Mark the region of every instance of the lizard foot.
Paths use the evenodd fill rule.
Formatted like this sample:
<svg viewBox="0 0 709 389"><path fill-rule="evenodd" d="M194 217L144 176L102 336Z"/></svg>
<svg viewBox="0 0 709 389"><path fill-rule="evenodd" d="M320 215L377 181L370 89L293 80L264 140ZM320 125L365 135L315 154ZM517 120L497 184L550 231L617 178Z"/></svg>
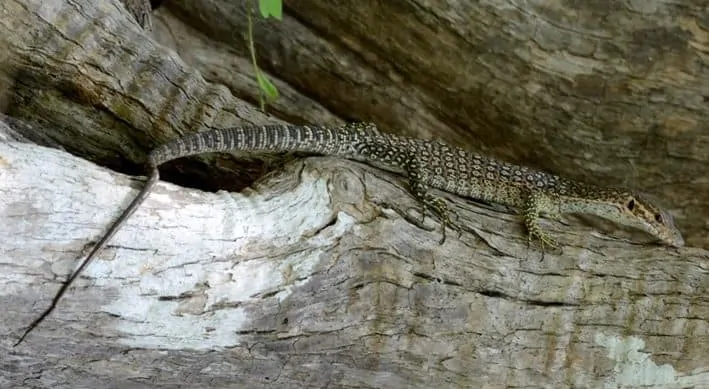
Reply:
<svg viewBox="0 0 709 389"><path fill-rule="evenodd" d="M459 238L462 234L462 230L459 225L451 221L450 216L451 214L455 215L457 220L458 216L457 213L449 208L446 202L442 198L427 194L422 202L423 207L422 212L422 221L425 214L425 210L428 209L432 211L441 222L441 230L442 236L438 243L442 245L446 239L446 229L449 228L457 232Z"/></svg>

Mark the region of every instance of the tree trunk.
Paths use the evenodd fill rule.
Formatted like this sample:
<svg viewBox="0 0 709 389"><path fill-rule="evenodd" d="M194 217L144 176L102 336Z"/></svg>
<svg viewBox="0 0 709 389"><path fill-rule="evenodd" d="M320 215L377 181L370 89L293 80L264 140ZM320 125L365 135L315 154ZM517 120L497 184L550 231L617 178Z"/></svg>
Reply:
<svg viewBox="0 0 709 389"><path fill-rule="evenodd" d="M279 89L281 97L269 106L269 112L291 123L338 123L350 119L371 120L384 130L425 138L438 138L504 159L598 184L629 185L660 198L676 218L689 244L709 248L709 189L701 177L709 175L709 154L705 125L709 120L708 4L702 0L684 0L660 4L601 2L521 3L517 8L495 3L382 1L330 2L288 0L284 20L254 18L255 45L261 65ZM249 57L245 1L217 0L186 0L167 3L156 11L152 34L144 31L118 1L10 0L4 2L0 24L3 72L14 84L5 97L5 112L13 116L54 123L59 133L35 135L38 142L52 137L72 152L114 169L135 174L149 149L182 133L241 123L274 121L245 102L257 102L258 89ZM167 166L166 177L210 188L241 189L264 171L259 166L204 160Z"/></svg>
<svg viewBox="0 0 709 389"><path fill-rule="evenodd" d="M184 387L378 387L397 388L420 387L598 387L624 384L657 387L679 382L685 387L705 381L707 343L703 324L709 317L701 302L709 284L706 272L697 271L708 253L695 249L676 250L623 243L576 223L571 228L545 221L551 233L565 244L561 253L545 253L528 246L517 217L452 197L452 205L466 229L460 236L449 232L446 242L439 246L440 229L430 218L424 222L431 230L419 228L400 216L416 206L401 178L357 163L321 157L298 161L247 193L208 193L162 183L61 302L56 311L17 348L11 348L23 329L47 306L57 289L82 256L82 247L97 239L136 192L141 182L106 170L65 153L23 143L1 143L0 232L7 242L0 246L0 300L4 381L29 387L156 387L184 380Z"/></svg>
<svg viewBox="0 0 709 389"><path fill-rule="evenodd" d="M247 52L245 2L196 0L169 2L155 12L150 33L117 1L7 0L0 3L0 110L23 121L0 134L0 262L0 332L0 387L343 387L576 387L701 387L707 380L707 295L706 250L662 248L609 226L568 218L566 224L544 221L545 228L564 245L560 253L529 247L517 215L444 194L465 228L460 236L450 231L440 246L440 225L429 217L417 228L418 207L401 178L358 163L322 157L295 161L275 170L240 155L193 158L166 164L162 178L208 190L245 188L268 169L275 172L252 191L209 193L162 182L61 302L56 310L21 346L11 348L23 329L45 308L63 280L143 183L88 162L139 175L148 150L181 134L216 127L278 121L253 108L257 89ZM382 130L445 141L597 184L630 181L670 203L690 245L708 247L706 219L709 194L700 178L709 173L704 137L709 89L707 4L689 0L655 5L578 2L553 5L464 2L287 2L283 21L255 19L255 44L260 63L282 93L268 111L289 122L338 123L350 119L373 120ZM64 149L76 155L27 143Z"/></svg>

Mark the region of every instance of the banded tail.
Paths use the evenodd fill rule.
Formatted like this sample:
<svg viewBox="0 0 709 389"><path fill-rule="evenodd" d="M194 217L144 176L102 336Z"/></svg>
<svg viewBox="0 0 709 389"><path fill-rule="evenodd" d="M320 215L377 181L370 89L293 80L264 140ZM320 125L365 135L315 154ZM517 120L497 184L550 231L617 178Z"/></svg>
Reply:
<svg viewBox="0 0 709 389"><path fill-rule="evenodd" d="M331 128L316 126L271 125L260 126L252 125L205 131L174 140L156 148L148 156L149 177L145 185L124 211L109 228L74 272L70 275L57 292L49 306L29 325L14 346L19 345L33 329L37 327L55 308L59 300L74 281L143 202L159 180L158 165L171 160L202 153L231 151L274 152L290 151L308 152L346 157L355 157L362 156L362 150L356 150L371 141L387 142L390 138L379 135L374 124L368 123L353 123Z"/></svg>
<svg viewBox="0 0 709 389"><path fill-rule="evenodd" d="M382 140L374 125L369 123L353 123L337 127L281 125L248 125L230 128L216 129L195 133L169 142L153 150L148 157L150 166L154 167L171 160L193 155L211 152L242 151L257 152L305 152L346 157L356 157L359 153L355 146L367 140Z"/></svg>

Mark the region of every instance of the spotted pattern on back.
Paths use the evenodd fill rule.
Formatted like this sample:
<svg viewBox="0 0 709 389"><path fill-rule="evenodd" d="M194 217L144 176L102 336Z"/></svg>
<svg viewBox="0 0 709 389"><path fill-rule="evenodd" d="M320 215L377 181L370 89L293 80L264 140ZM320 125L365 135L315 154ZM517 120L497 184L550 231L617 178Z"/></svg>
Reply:
<svg viewBox="0 0 709 389"><path fill-rule="evenodd" d="M373 123L351 123L340 126L249 125L196 133L167 143L155 149L149 156L149 163L154 167L169 160L195 154L219 151L282 152L305 152L336 156L368 162L393 171L405 173L409 177L411 191L417 198L444 211L439 201L428 195L428 188L433 187L458 195L499 203L524 209L533 206L534 214L545 213L553 216L566 212L592 213L618 222L645 230L668 244L681 246L683 241L670 216L649 200L625 189L610 189L568 180L548 173L496 160L436 141L418 140L379 132ZM628 207L632 198L632 206Z"/></svg>

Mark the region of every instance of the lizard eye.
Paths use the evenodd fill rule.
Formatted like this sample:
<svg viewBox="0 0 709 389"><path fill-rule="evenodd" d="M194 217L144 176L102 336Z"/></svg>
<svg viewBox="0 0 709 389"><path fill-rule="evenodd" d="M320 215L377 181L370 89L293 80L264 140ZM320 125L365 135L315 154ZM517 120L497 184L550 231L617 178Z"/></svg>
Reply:
<svg viewBox="0 0 709 389"><path fill-rule="evenodd" d="M664 223L664 219L662 215L658 213L656 214L655 215L655 220L659 223Z"/></svg>
<svg viewBox="0 0 709 389"><path fill-rule="evenodd" d="M635 200L631 198L627 204L627 206L628 210L633 211L635 207Z"/></svg>

